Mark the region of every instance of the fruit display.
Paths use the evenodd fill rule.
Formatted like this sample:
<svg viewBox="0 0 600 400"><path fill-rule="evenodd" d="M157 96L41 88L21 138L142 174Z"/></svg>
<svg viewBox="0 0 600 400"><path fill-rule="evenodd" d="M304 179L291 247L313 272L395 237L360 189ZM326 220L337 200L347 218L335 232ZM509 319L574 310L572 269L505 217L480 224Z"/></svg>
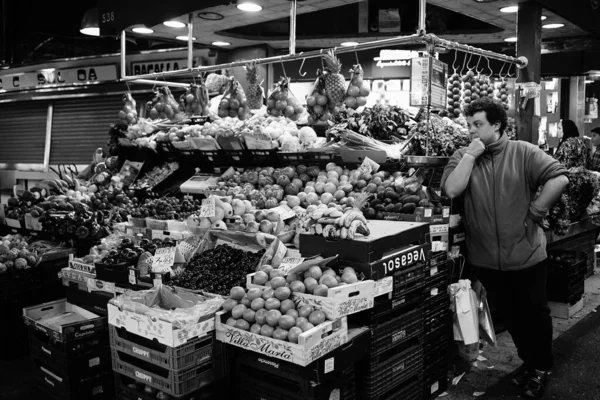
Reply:
<svg viewBox="0 0 600 400"><path fill-rule="evenodd" d="M327 317L324 312L301 303L296 304L290 299L291 293L290 288L286 286L285 278L279 276L275 287L263 289L259 288L252 288L246 291L242 286L233 287L229 292L229 297L223 304L223 311L232 313L230 317L225 324L259 335L297 344L299 335L325 322Z"/></svg>
<svg viewBox="0 0 600 400"><path fill-rule="evenodd" d="M341 73L342 64L336 56L333 50L330 50L323 58L325 69L324 81L326 93L329 103L329 110L333 116L339 113L339 109L346 95L347 89L347 84L344 77Z"/></svg>
<svg viewBox="0 0 600 400"><path fill-rule="evenodd" d="M325 259L318 257L317 258L306 261L290 270L286 275L281 275L280 271L268 265L262 266L259 269L252 277L252 284L274 289L275 290L280 287L288 287L292 294L297 293L306 293L318 296L327 297L330 289L358 282L358 276L355 270L351 267L347 267L340 271L324 266L329 261L335 258Z"/></svg>
<svg viewBox="0 0 600 400"><path fill-rule="evenodd" d="M208 93L204 84L197 84L193 83L187 88L185 93L180 96L180 110L184 112L188 115L200 115L207 116L209 113L210 99L209 101Z"/></svg>
<svg viewBox="0 0 600 400"><path fill-rule="evenodd" d="M472 70L468 70L466 74L462 78L463 86L461 106L464 107L470 104L472 100L475 100L479 98L479 83L475 76L475 74Z"/></svg>
<svg viewBox="0 0 600 400"><path fill-rule="evenodd" d="M119 111L119 118L120 122L128 125L136 123L138 115L136 107L136 103L131 94L132 93L126 93L123 97L124 104L122 110Z"/></svg>
<svg viewBox="0 0 600 400"><path fill-rule="evenodd" d="M184 115L182 111L180 111L179 103L175 100L168 86L162 86L156 90L154 99L147 103L147 109L149 117L153 120L159 119L168 119L173 122L180 121Z"/></svg>
<svg viewBox="0 0 600 400"><path fill-rule="evenodd" d="M308 120L308 124L312 125L320 121L322 122L330 119L329 104L329 100L326 94L324 74L320 71L317 71L317 77L309 94L306 98L307 110L309 114Z"/></svg>
<svg viewBox="0 0 600 400"><path fill-rule="evenodd" d="M370 91L363 79L363 71L360 64L357 64L350 70L351 74L351 78L344 101L345 106L355 110L366 105L368 96Z"/></svg>
<svg viewBox="0 0 600 400"><path fill-rule="evenodd" d="M496 94L497 100L501 101L506 111L507 110L509 109L508 98L508 92L507 83L505 79L504 78L497 82L496 83Z"/></svg>
<svg viewBox="0 0 600 400"><path fill-rule="evenodd" d="M228 117L237 118L240 120L244 120L249 117L249 110L246 96L242 87L234 78L230 78L229 84L219 105L218 116L222 118Z"/></svg>
<svg viewBox="0 0 600 400"><path fill-rule="evenodd" d="M361 113L351 113L340 112L335 120L335 125L330 130L336 130L347 129L365 136L378 140L386 140L402 141L407 139L407 125L411 118L410 114L405 110L399 107L376 105L372 107L365 107Z"/></svg>
<svg viewBox="0 0 600 400"><path fill-rule="evenodd" d="M186 199L181 200L176 197L168 196L157 199L146 199L143 203L135 202L136 207L131 210L131 216L135 218L150 218L158 220L177 220L182 221L187 218L200 207L200 201L197 199L190 200Z"/></svg>
<svg viewBox="0 0 600 400"><path fill-rule="evenodd" d="M251 63L245 66L246 74L246 78L248 82L248 86L246 90L247 97L248 103L250 110L258 110L262 108L263 104L263 99L264 95L262 86L262 80L260 83L258 82L260 78L258 71L258 67L255 63Z"/></svg>
<svg viewBox="0 0 600 400"><path fill-rule="evenodd" d="M167 178L171 174L179 169L179 164L176 162L171 162L163 165L154 167L154 168L146 173L146 174L131 185L130 184L130 189L153 188Z"/></svg>
<svg viewBox="0 0 600 400"><path fill-rule="evenodd" d="M267 101L267 110L268 114L274 117L284 116L295 122L304 111L303 107L293 95L289 89L290 79L288 78L282 77L273 90Z"/></svg>
<svg viewBox="0 0 600 400"><path fill-rule="evenodd" d="M461 111L460 107L462 100L461 94L462 80L459 74L455 70L448 80L447 103L447 111L450 117L454 118L459 116Z"/></svg>
<svg viewBox="0 0 600 400"><path fill-rule="evenodd" d="M321 235L326 238L331 240L340 239L354 239L359 233L363 236L370 236L370 231L367 225L367 220L360 209L365 205L370 194L362 193L353 198L354 207L344 206L339 205L331 207L323 203L316 205L311 205L307 207L306 212L302 219L303 221L300 226L300 232L305 232L314 235Z"/></svg>
<svg viewBox="0 0 600 400"><path fill-rule="evenodd" d="M32 246L29 245L27 239L21 235L17 234L18 235L8 235L0 238L0 274L9 272L12 270L20 270L32 268L38 264L38 257L36 249Z"/></svg>
<svg viewBox="0 0 600 400"><path fill-rule="evenodd" d="M57 214L50 212L42 216L39 220L43 227L43 230L50 233L57 238L61 240L86 241L98 241L108 235L108 225L109 221L101 211L89 211L82 207L78 207L75 211L67 214Z"/></svg>
<svg viewBox="0 0 600 400"><path fill-rule="evenodd" d="M462 117L452 120L446 117L441 118L433 114L429 116L429 121L423 120L411 127L409 133L412 139L408 146L408 154L420 156L442 156L449 157L453 155L455 151L470 144L470 136L467 128L459 123Z"/></svg>
<svg viewBox="0 0 600 400"><path fill-rule="evenodd" d="M261 250L255 253L244 251L224 244L217 246L213 249L208 250L196 255L190 259L185 269L180 275L173 277L169 283L171 285L193 290L199 290L210 293L224 295L228 295L231 287L245 285L247 274L254 272L265 251Z"/></svg>

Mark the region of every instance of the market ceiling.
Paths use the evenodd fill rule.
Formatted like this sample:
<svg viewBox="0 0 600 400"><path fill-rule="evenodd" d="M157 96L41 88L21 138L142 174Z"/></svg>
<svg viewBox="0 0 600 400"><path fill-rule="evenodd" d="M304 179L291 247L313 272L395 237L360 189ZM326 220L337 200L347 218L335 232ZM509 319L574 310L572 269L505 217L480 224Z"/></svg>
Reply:
<svg viewBox="0 0 600 400"><path fill-rule="evenodd" d="M196 47L214 47L213 42L228 42L227 49L267 43L281 53L288 51L290 0L182 0L170 2L131 0L81 0L67 7L52 7L40 9L38 2L30 0L11 1L3 0L6 11L3 19L4 30L8 27L0 60L14 64L37 62L50 59L113 53L120 51L116 34L126 28L130 41L127 48L129 52L187 46L185 41L177 40L175 36L187 36L187 28L180 29L170 28L161 23L166 20L177 20L186 23L188 12L193 14L195 43ZM415 32L418 12L418 0L298 0L297 49L301 50L341 46L341 42L363 42ZM460 43L479 44L503 43L509 51L512 45L506 44L504 39L516 36L516 13L501 13L500 8L517 4L521 0L500 0L488 2L479 2L475 0L427 0L427 31ZM560 29L542 29L543 41L578 41L600 31L598 0L536 0L543 5L544 24L565 24ZM79 25L86 10L96 5L99 9L102 37L95 38L79 34ZM249 1L261 5L262 11L251 13L237 9L238 4ZM148 35L134 34L131 29L141 24L155 31ZM400 10L395 14L392 9Z"/></svg>

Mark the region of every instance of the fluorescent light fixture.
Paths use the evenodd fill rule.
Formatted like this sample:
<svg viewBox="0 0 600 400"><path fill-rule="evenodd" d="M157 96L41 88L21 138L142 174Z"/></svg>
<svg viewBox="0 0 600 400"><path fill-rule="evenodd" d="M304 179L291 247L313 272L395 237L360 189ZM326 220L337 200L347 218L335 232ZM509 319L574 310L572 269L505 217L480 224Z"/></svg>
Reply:
<svg viewBox="0 0 600 400"><path fill-rule="evenodd" d="M176 39L184 41L188 41L189 36L177 36ZM192 37L192 40L194 41L197 39L194 37Z"/></svg>
<svg viewBox="0 0 600 400"><path fill-rule="evenodd" d="M518 12L518 6L508 6L500 9L500 12L505 13L514 13Z"/></svg>
<svg viewBox="0 0 600 400"><path fill-rule="evenodd" d="M232 43L221 41L216 41L211 43L213 44L211 45L218 46L230 46L231 44Z"/></svg>
<svg viewBox="0 0 600 400"><path fill-rule="evenodd" d="M504 39L505 42L510 42L512 43L517 42L517 37L509 37Z"/></svg>
<svg viewBox="0 0 600 400"><path fill-rule="evenodd" d="M151 29L144 27L136 27L132 29L133 32L141 34L152 34L154 31Z"/></svg>
<svg viewBox="0 0 600 400"><path fill-rule="evenodd" d="M98 8L93 7L87 10L84 15L81 21L80 28L80 32L83 34L93 36L100 36L99 24L98 19Z"/></svg>
<svg viewBox="0 0 600 400"><path fill-rule="evenodd" d="M84 28L80 29L80 32L83 34L93 36L100 36L100 32L99 27L87 27L89 28Z"/></svg>
<svg viewBox="0 0 600 400"><path fill-rule="evenodd" d="M592 80L585 80L585 84L589 84L595 82Z"/></svg>
<svg viewBox="0 0 600 400"><path fill-rule="evenodd" d="M555 29L559 28L564 27L564 24L560 23L554 23L550 24L546 24L542 26L542 28L547 29Z"/></svg>
<svg viewBox="0 0 600 400"><path fill-rule="evenodd" d="M178 21L172 20L169 21L167 21L163 22L164 25L168 27L180 29L181 28L183 28L187 25L183 23Z"/></svg>
<svg viewBox="0 0 600 400"><path fill-rule="evenodd" d="M352 41L347 41L349 42L343 42L339 45L346 47L359 45L358 44L360 43Z"/></svg>
<svg viewBox="0 0 600 400"><path fill-rule="evenodd" d="M262 10L262 6L250 2L246 2L237 5L237 9L248 12L257 12Z"/></svg>
<svg viewBox="0 0 600 400"><path fill-rule="evenodd" d="M547 16L543 15L542 14L541 19L542 21L547 19Z"/></svg>

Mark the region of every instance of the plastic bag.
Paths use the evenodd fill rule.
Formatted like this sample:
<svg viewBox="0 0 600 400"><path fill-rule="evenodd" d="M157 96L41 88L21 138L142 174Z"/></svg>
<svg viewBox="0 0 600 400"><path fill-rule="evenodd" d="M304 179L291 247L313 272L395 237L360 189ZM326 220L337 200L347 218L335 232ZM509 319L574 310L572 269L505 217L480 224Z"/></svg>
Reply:
<svg viewBox="0 0 600 400"><path fill-rule="evenodd" d="M176 101L168 87L164 86L157 89L156 94L153 100L147 103L148 116L153 120L160 118L163 119L168 119L174 122L180 121L184 116L183 112L179 108L179 103Z"/></svg>
<svg viewBox="0 0 600 400"><path fill-rule="evenodd" d="M230 81L225 93L219 105L218 116L222 118L230 117L244 120L249 117L249 110L246 96L242 87L234 78L230 78Z"/></svg>
<svg viewBox="0 0 600 400"><path fill-rule="evenodd" d="M467 279L465 280L459 280L458 283L454 283L450 286L451 304L451 308L454 314L453 319L453 323L454 339L463 342L468 345L479 342L479 303L476 295L473 289L471 289L471 281Z"/></svg>
<svg viewBox="0 0 600 400"><path fill-rule="evenodd" d="M138 114L136 108L136 103L131 94L132 93L127 93L123 95L123 100L124 104L123 107L119 113L119 118L121 122L128 125L137 123Z"/></svg>
<svg viewBox="0 0 600 400"><path fill-rule="evenodd" d="M110 303L121 309L150 317L154 317L171 323L177 328L185 328L195 324L203 317L214 314L221 306L225 299L219 297L209 298L183 290L163 285L160 285L151 289L128 293L109 300Z"/></svg>
<svg viewBox="0 0 600 400"><path fill-rule="evenodd" d="M308 124L312 125L320 121L326 121L330 119L329 106L329 101L326 95L324 77L322 71L318 70L317 73L317 77L310 92L311 94L307 96L306 100L307 106L307 110L309 114L308 120Z"/></svg>
<svg viewBox="0 0 600 400"><path fill-rule="evenodd" d="M277 117L284 116L295 122L303 111L303 108L289 89L289 85L290 81L289 78L282 77L269 97L267 103L267 111L270 116Z"/></svg>
<svg viewBox="0 0 600 400"><path fill-rule="evenodd" d="M184 112L188 115L200 115L207 116L209 113L210 102L205 84L191 84L186 91L180 98L180 110Z"/></svg>
<svg viewBox="0 0 600 400"><path fill-rule="evenodd" d="M484 340L489 344L495 347L496 345L496 337L494 328L489 307L486 296L484 294L479 301L479 310L478 308L479 316L479 329L480 337Z"/></svg>
<svg viewBox="0 0 600 400"><path fill-rule="evenodd" d="M366 105L367 101L366 97L369 95L370 91L368 87L364 85L363 74L362 68L360 64L357 64L350 70L351 74L351 79L350 84L346 92L346 96L344 100L345 107L351 108L355 110L362 106Z"/></svg>

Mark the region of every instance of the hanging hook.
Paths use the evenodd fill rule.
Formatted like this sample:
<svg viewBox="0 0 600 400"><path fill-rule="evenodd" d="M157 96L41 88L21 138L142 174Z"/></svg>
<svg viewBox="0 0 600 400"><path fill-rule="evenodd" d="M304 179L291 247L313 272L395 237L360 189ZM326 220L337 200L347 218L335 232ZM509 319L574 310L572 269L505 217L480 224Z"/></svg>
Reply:
<svg viewBox="0 0 600 400"><path fill-rule="evenodd" d="M322 71L324 71L325 67L324 69L323 54L323 49L321 49L320 52L320 58L322 66Z"/></svg>
<svg viewBox="0 0 600 400"><path fill-rule="evenodd" d="M129 83L129 81L125 81L126 86L129 93L131 93L131 89Z"/></svg>
<svg viewBox="0 0 600 400"><path fill-rule="evenodd" d="M304 58L303 57L302 61L299 71L299 75L302 77L306 76L306 72L305 71L303 74L302 69L304 65L304 63L306 59Z"/></svg>
<svg viewBox="0 0 600 400"><path fill-rule="evenodd" d="M480 55L479 58L475 68L475 70L477 73L477 75L481 75L481 71L482 73L484 69L483 66L481 70L478 70L478 67L481 61L482 57Z"/></svg>
<svg viewBox="0 0 600 400"><path fill-rule="evenodd" d="M491 77L493 73L493 71L490 64L490 60L487 56L486 58L489 71L489 76Z"/></svg>
<svg viewBox="0 0 600 400"><path fill-rule="evenodd" d="M502 71L503 71L506 64L506 60L503 64L499 73L499 78L502 80L504 80L505 77L502 75Z"/></svg>
<svg viewBox="0 0 600 400"><path fill-rule="evenodd" d="M463 62L462 69L461 67L460 75L464 75L463 74L464 69L467 64L467 59L468 53L465 52L465 56Z"/></svg>
<svg viewBox="0 0 600 400"><path fill-rule="evenodd" d="M456 66L455 65L456 60L457 62L458 50L455 50L455 55L453 63L452 62L453 73L456 74L457 70Z"/></svg>
<svg viewBox="0 0 600 400"><path fill-rule="evenodd" d="M471 71L475 68L471 67L470 66L470 62L472 59L474 54L472 52L471 55L467 64L467 68L470 72Z"/></svg>
<svg viewBox="0 0 600 400"><path fill-rule="evenodd" d="M156 87L156 83L153 85L152 90L152 92L155 92ZM158 80L158 77L156 77L155 80L155 82L159 81Z"/></svg>
<svg viewBox="0 0 600 400"><path fill-rule="evenodd" d="M283 61L280 60L280 62L282 66L284 76L287 80L287 75L285 69Z"/></svg>
<svg viewBox="0 0 600 400"><path fill-rule="evenodd" d="M358 64L360 64L356 49L356 44L354 47L354 51L357 65Z"/></svg>

